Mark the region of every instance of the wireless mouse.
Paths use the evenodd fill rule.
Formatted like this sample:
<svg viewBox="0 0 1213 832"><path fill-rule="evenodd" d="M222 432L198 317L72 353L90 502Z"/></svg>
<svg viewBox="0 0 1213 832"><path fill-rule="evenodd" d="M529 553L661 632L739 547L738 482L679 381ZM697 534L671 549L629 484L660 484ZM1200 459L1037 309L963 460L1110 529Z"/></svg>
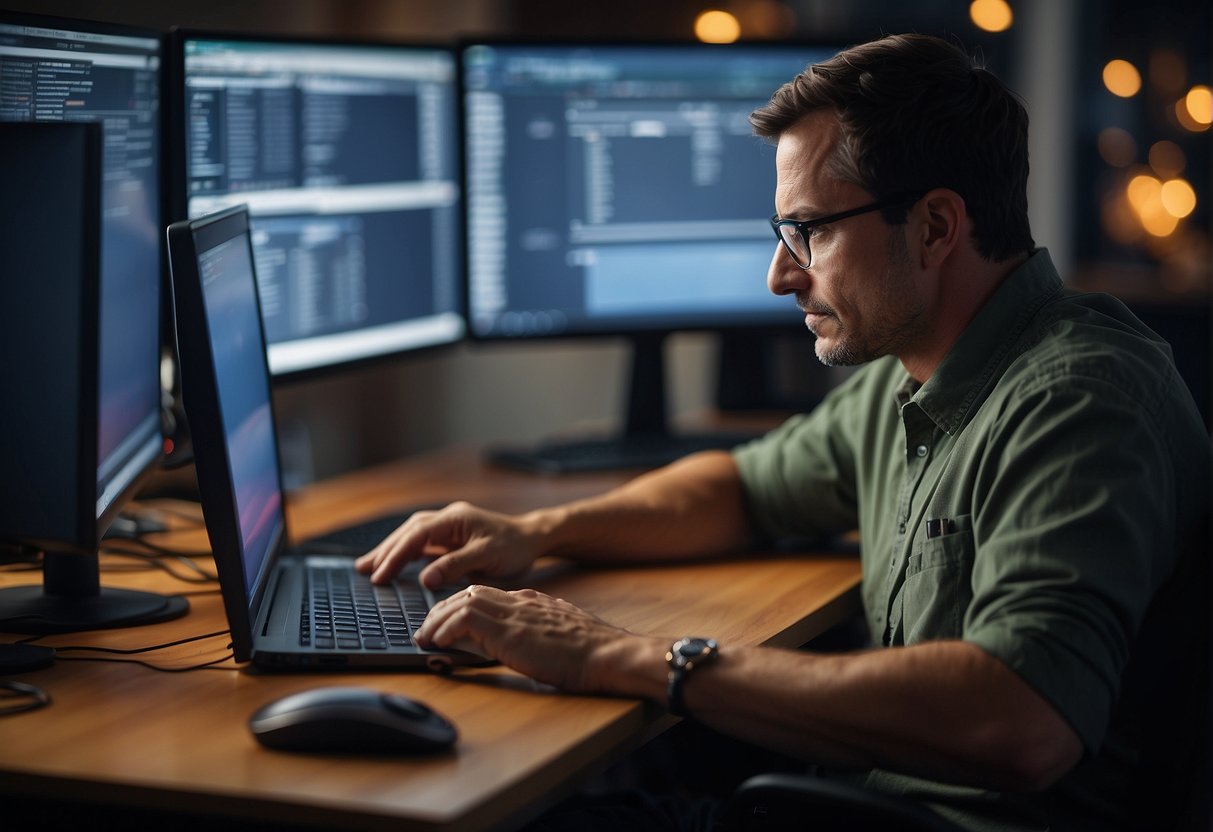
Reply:
<svg viewBox="0 0 1213 832"><path fill-rule="evenodd" d="M295 693L266 704L249 718L249 727L255 738L265 746L281 750L392 753L435 752L450 748L457 740L457 730L451 722L425 705L401 695L359 687L326 687Z"/></svg>

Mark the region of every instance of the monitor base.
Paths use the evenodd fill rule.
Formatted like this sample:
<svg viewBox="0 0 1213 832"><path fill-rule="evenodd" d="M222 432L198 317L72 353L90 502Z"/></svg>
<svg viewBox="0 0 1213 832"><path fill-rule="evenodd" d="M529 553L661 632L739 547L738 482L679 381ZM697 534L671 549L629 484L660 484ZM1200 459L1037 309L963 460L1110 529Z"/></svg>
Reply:
<svg viewBox="0 0 1213 832"><path fill-rule="evenodd" d="M103 587L96 595L78 596L59 596L46 594L41 586L21 586L0 589L0 630L19 633L48 634L134 626L161 622L184 616L189 608L188 600L181 596L170 596L140 591Z"/></svg>
<svg viewBox="0 0 1213 832"><path fill-rule="evenodd" d="M53 648L37 645L17 643L0 645L0 675L23 673L48 667L54 662L55 652Z"/></svg>

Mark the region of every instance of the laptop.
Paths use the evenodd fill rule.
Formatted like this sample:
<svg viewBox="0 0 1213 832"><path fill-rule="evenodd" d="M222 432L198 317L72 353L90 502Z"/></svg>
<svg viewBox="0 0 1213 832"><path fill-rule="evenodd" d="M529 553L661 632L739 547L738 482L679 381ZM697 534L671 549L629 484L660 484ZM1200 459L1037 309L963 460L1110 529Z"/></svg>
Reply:
<svg viewBox="0 0 1213 832"><path fill-rule="evenodd" d="M167 232L184 407L192 435L202 507L231 632L235 659L269 669L313 670L348 667L383 667L445 669L457 664L483 663L483 658L468 653L422 649L413 642L413 633L437 598L417 581L421 564L412 564L392 585L376 586L354 571L352 554L368 550L389 530L380 522L371 526L362 546L340 557L328 542L289 549L264 331L256 283L247 207L241 205L198 219L174 223ZM357 529L337 535L346 540L357 540Z"/></svg>

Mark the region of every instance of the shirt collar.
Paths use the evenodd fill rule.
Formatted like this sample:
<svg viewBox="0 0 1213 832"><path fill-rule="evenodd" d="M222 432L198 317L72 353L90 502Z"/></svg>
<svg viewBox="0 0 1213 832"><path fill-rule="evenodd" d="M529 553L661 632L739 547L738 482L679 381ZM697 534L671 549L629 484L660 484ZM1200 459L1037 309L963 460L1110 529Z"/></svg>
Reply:
<svg viewBox="0 0 1213 832"><path fill-rule="evenodd" d="M969 416L984 399L992 381L1006 360L1008 351L1018 342L1040 309L1061 291L1062 283L1046 249L1038 249L1002 282L966 328L930 378L911 397L929 418L948 434L955 434L967 421Z"/></svg>

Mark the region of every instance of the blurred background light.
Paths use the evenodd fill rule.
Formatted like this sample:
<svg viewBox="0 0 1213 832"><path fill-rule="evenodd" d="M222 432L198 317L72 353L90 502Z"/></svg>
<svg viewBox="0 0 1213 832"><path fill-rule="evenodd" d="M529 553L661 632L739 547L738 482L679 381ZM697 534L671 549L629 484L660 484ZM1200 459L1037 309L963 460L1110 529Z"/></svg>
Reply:
<svg viewBox="0 0 1213 832"><path fill-rule="evenodd" d="M1169 214L1179 219L1187 217L1195 209L1197 202L1196 194L1190 183L1180 177L1166 181L1161 185L1160 194L1162 205Z"/></svg>
<svg viewBox="0 0 1213 832"><path fill-rule="evenodd" d="M1168 140L1161 140L1152 145L1149 151L1148 157L1151 168L1161 177L1175 177L1183 171L1186 165L1186 157L1182 149L1175 142Z"/></svg>
<svg viewBox="0 0 1213 832"><path fill-rule="evenodd" d="M1137 149L1136 142L1128 131L1120 127L1113 126L1102 129L1097 138L1097 145L1099 153L1106 163L1113 167L1126 167L1132 163L1136 157Z"/></svg>
<svg viewBox="0 0 1213 832"><path fill-rule="evenodd" d="M789 39L794 36L797 22L796 14L790 6L777 0L745 0L745 2L731 6L740 26L741 33L747 38L774 39Z"/></svg>
<svg viewBox="0 0 1213 832"><path fill-rule="evenodd" d="M970 6L970 18L977 27L989 32L1002 32L1010 28L1013 22L1013 12L1006 0L973 0Z"/></svg>
<svg viewBox="0 0 1213 832"><path fill-rule="evenodd" d="M731 43L737 41L741 34L741 28L738 19L731 13L721 10L706 10L697 17L694 24L695 35L700 41L708 43Z"/></svg>
<svg viewBox="0 0 1213 832"><path fill-rule="evenodd" d="M1199 85L1191 88L1185 97L1185 107L1192 120L1201 125L1207 127L1213 124L1213 91L1207 86Z"/></svg>
<svg viewBox="0 0 1213 832"><path fill-rule="evenodd" d="M1141 88L1141 76L1136 67L1128 61L1120 59L1115 59L1108 62L1103 70L1102 76L1105 87L1113 94L1123 98L1129 98L1137 94Z"/></svg>

